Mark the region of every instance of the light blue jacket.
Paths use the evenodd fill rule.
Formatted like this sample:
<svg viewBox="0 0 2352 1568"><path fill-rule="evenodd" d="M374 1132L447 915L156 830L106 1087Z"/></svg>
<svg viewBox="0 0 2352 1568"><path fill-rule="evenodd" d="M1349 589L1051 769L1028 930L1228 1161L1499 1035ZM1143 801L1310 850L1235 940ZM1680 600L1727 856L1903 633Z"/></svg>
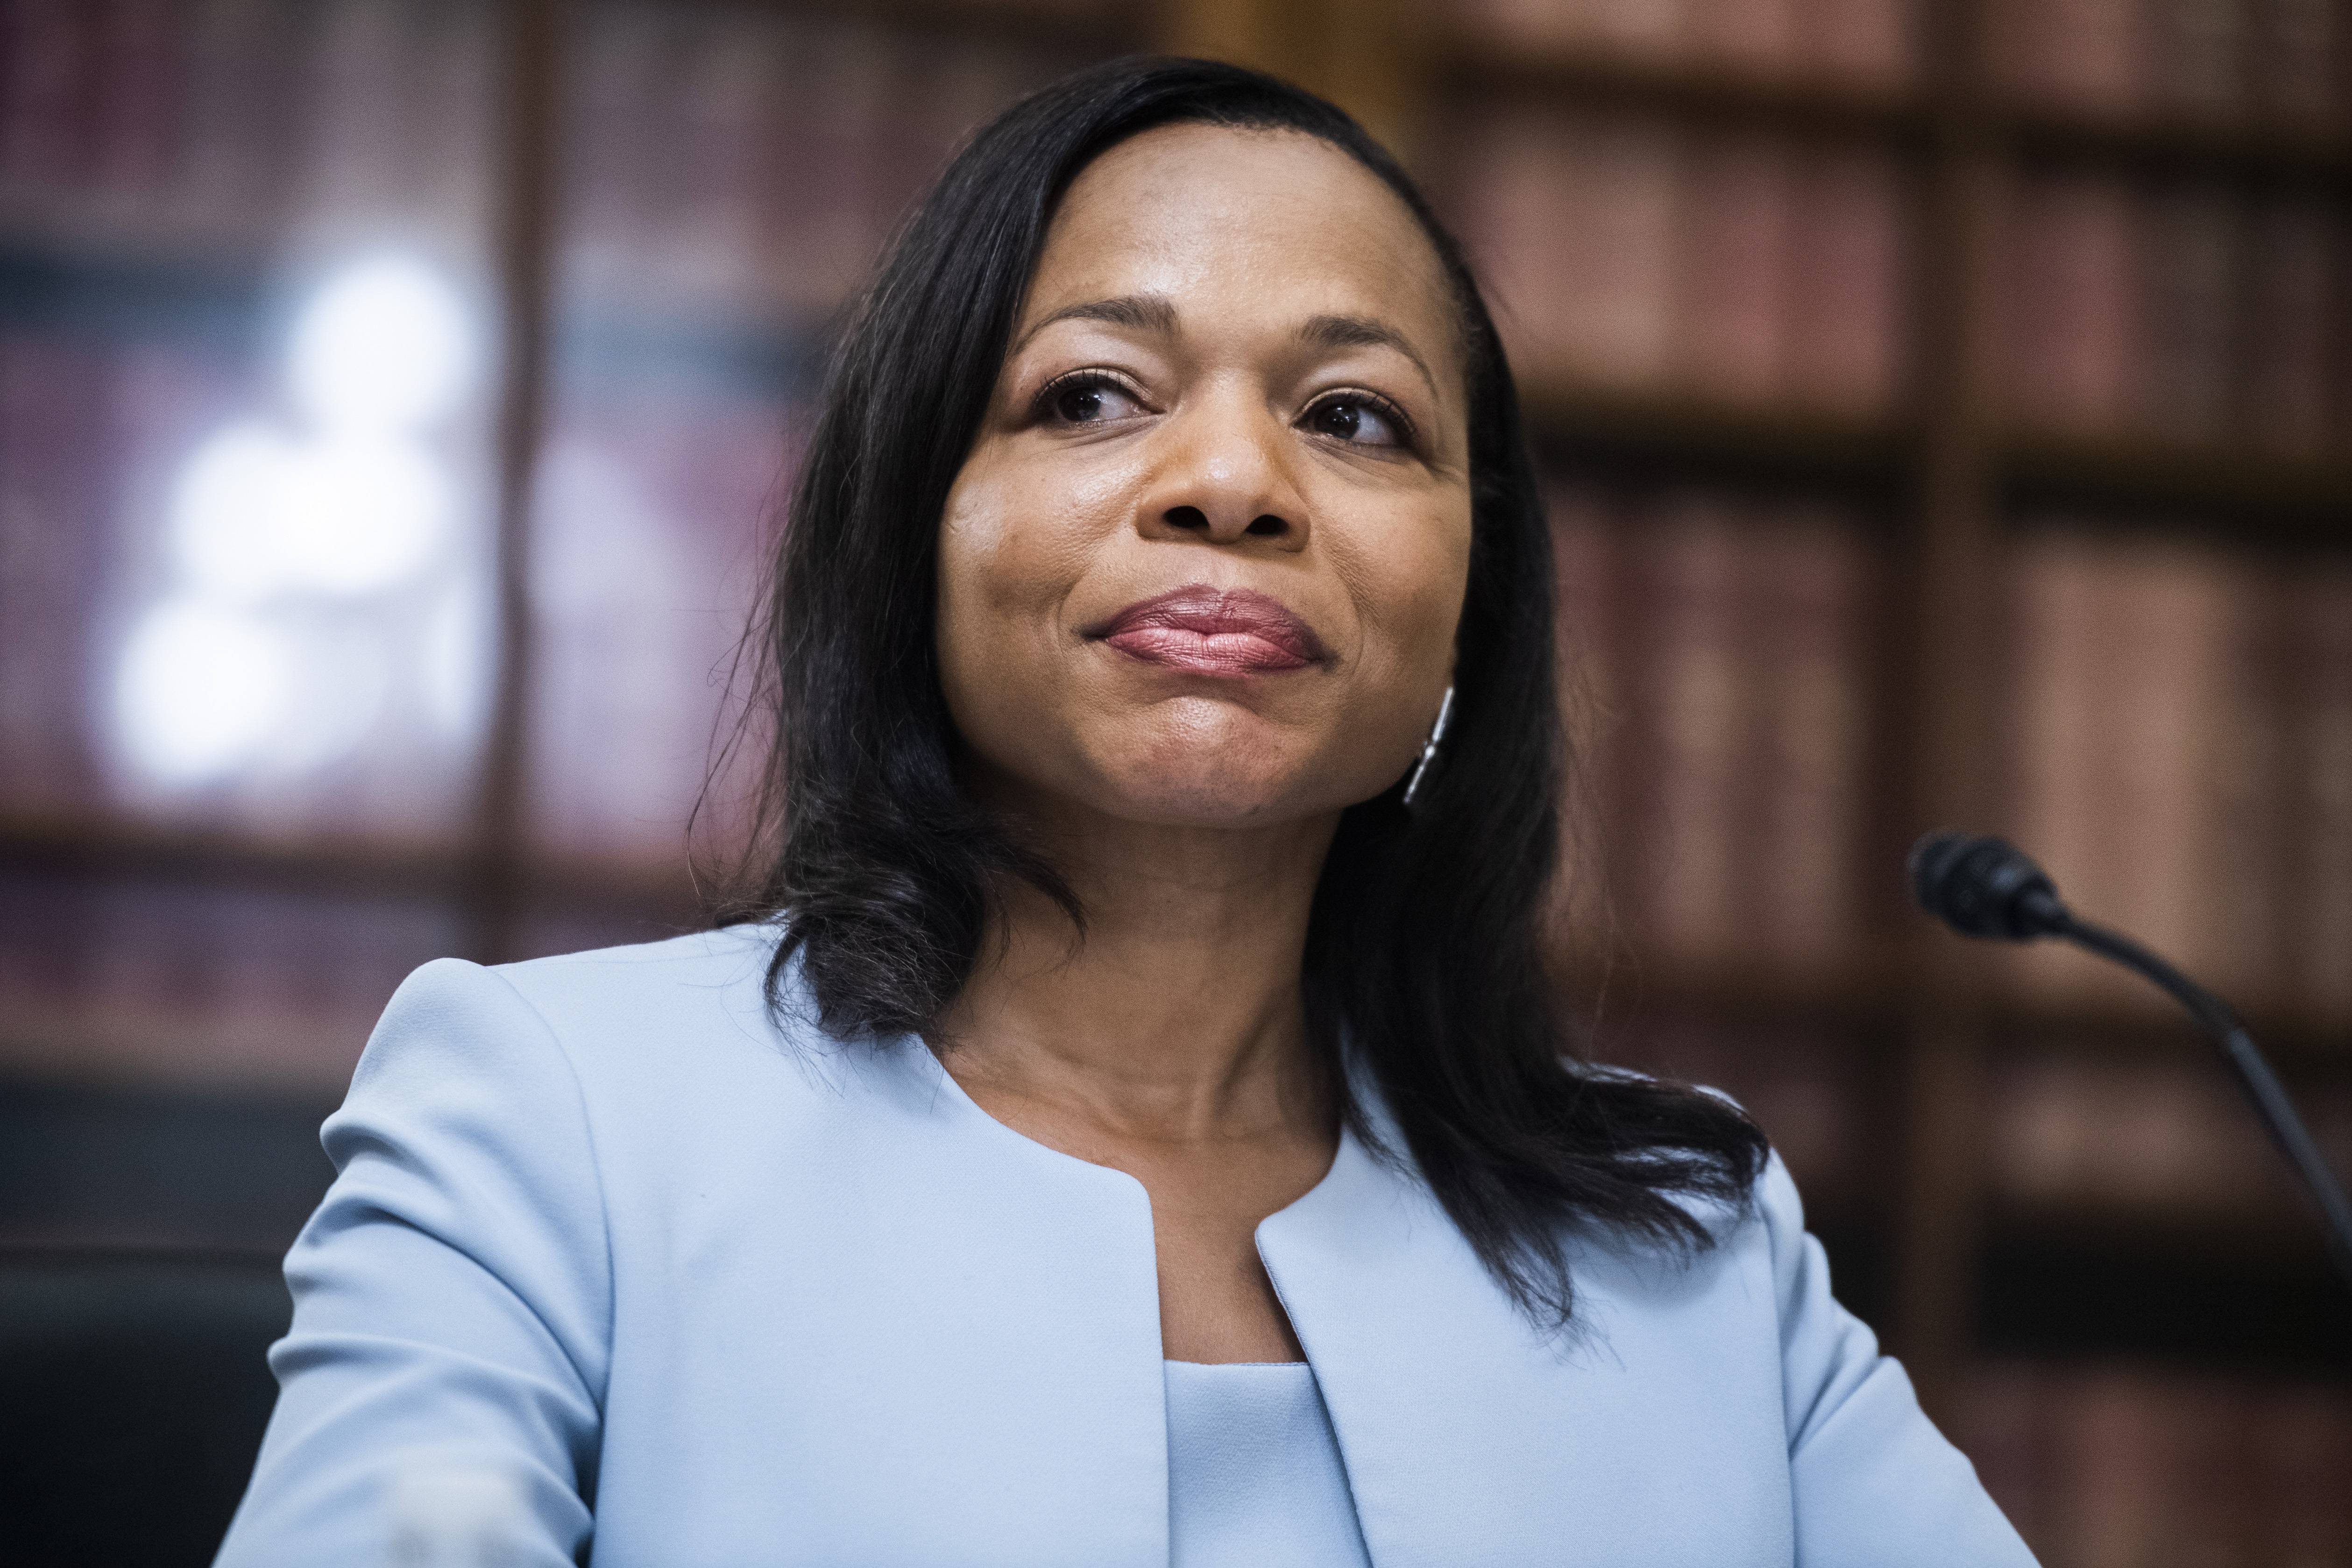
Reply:
<svg viewBox="0 0 2352 1568"><path fill-rule="evenodd" d="M411 1445L473 1452L526 1476L536 1534L528 1562L625 1567L1157 1568L1169 1561L1166 1437L1152 1215L1138 1181L1036 1145L981 1112L919 1040L847 1047L803 1024L778 1032L760 995L772 933L749 928L488 969L448 959L418 969L394 996L323 1139L341 1174L287 1260L295 1322L270 1358L283 1390L221 1563L250 1568L383 1562L385 1478ZM1258 1247L1325 1396L1376 1568L2030 1564L2030 1555L1864 1326L1838 1307L1790 1180L1775 1160L1749 1218L1719 1217L1724 1243L1689 1265L1591 1244L1572 1254L1583 1332L1562 1343L1533 1333L1423 1187L1347 1137L1322 1183L1258 1228Z"/></svg>

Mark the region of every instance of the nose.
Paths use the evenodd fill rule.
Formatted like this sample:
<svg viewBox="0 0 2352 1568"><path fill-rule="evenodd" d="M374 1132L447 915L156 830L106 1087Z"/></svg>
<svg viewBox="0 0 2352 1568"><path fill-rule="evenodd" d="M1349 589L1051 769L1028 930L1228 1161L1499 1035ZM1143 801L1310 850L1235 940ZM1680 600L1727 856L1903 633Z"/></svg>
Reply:
<svg viewBox="0 0 2352 1568"><path fill-rule="evenodd" d="M1162 426L1166 449L1139 509L1139 524L1147 536L1169 538L1192 538L1224 545L1254 541L1286 552L1304 549L1308 532L1306 506L1291 470L1290 433L1273 413L1244 395L1201 402Z"/></svg>

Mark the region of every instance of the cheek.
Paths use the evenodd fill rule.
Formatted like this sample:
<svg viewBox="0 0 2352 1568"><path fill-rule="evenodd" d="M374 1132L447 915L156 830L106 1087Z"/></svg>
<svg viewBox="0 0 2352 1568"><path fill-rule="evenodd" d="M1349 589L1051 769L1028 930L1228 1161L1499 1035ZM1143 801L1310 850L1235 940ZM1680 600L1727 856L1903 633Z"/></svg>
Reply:
<svg viewBox="0 0 2352 1568"><path fill-rule="evenodd" d="M1450 677L1455 636L1467 579L1470 526L1465 504L1433 507L1359 542L1337 564L1362 613L1366 676L1408 701L1442 689Z"/></svg>
<svg viewBox="0 0 2352 1568"><path fill-rule="evenodd" d="M974 458L952 489L942 515L938 576L937 636L943 687L954 717L975 746L991 752L990 732L1020 720L1032 702L1051 689L1050 669L1066 653L1063 609L1099 541L1098 501L1081 488L1041 482L1041 476Z"/></svg>

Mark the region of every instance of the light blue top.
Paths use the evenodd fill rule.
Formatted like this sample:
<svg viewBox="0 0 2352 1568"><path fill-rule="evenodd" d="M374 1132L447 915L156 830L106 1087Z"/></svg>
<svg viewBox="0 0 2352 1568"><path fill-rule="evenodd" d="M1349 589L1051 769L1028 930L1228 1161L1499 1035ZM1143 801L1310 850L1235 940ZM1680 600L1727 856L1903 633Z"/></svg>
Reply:
<svg viewBox="0 0 2352 1568"><path fill-rule="evenodd" d="M760 994L774 934L751 927L490 969L444 959L417 970L394 997L322 1140L341 1173L287 1259L295 1319L270 1357L283 1391L220 1563L239 1568L382 1561L387 1482L417 1450L507 1470L521 1486L530 1537L513 1562L622 1568L891 1564L898 1568L1166 1568L1171 1562L1167 1397L1150 1202L1136 1179L1033 1143L981 1111L916 1038L845 1045L797 1019L774 1024ZM2011 1568L2032 1559L1864 1325L1839 1308L1786 1171L1771 1162L1748 1210L1695 1209L1720 1242L1687 1264L1601 1238L1567 1236L1579 1325L1564 1339L1531 1330L1412 1171L1347 1134L1323 1181L1257 1228L1258 1248L1328 1407L1369 1559L1378 1568L1706 1564L1707 1568Z"/></svg>
<svg viewBox="0 0 2352 1568"><path fill-rule="evenodd" d="M1338 1443L1309 1364L1303 1363L1202 1364L1171 1360L1166 1364L1171 1568L1369 1568Z"/></svg>

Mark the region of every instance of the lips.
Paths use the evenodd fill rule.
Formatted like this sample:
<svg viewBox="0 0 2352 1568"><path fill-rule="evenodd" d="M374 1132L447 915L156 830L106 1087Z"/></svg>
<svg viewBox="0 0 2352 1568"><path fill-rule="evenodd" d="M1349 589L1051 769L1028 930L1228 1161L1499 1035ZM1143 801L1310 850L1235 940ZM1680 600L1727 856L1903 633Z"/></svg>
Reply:
<svg viewBox="0 0 2352 1568"><path fill-rule="evenodd" d="M1277 600L1248 590L1219 590L1204 584L1192 584L1128 606L1090 635L1132 658L1192 673L1238 676L1293 670L1321 663L1328 654L1309 626Z"/></svg>

